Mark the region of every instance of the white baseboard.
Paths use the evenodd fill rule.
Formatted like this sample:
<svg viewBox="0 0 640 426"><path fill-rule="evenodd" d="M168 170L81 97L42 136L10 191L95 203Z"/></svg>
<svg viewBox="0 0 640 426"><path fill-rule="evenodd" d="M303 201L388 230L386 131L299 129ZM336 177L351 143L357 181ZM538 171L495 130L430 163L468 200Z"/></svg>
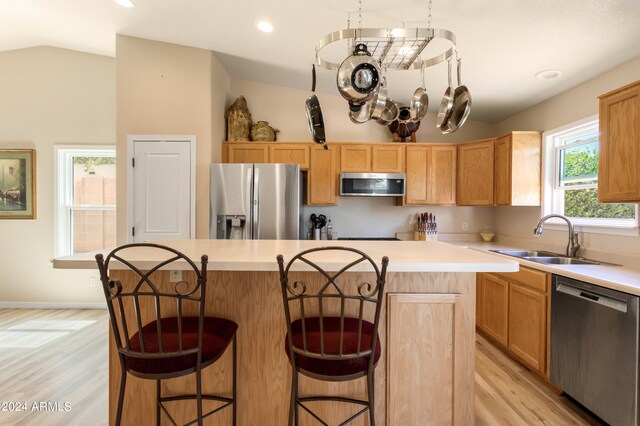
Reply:
<svg viewBox="0 0 640 426"><path fill-rule="evenodd" d="M107 309L106 302L83 302L75 303L53 302L0 302L0 309Z"/></svg>

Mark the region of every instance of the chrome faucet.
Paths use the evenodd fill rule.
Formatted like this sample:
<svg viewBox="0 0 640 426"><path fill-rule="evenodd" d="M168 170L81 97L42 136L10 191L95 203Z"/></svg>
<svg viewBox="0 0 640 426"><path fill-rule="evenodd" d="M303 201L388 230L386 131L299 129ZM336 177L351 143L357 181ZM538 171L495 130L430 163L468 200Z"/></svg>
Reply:
<svg viewBox="0 0 640 426"><path fill-rule="evenodd" d="M563 215L557 214L550 214L541 218L538 223L534 230L534 234L538 236L542 236L543 226L545 221L551 218L558 218L562 219L566 221L568 225L569 234L569 238L567 247L566 251L566 255L570 257L575 257L581 245L578 242L578 233L574 231L573 225L569 219Z"/></svg>

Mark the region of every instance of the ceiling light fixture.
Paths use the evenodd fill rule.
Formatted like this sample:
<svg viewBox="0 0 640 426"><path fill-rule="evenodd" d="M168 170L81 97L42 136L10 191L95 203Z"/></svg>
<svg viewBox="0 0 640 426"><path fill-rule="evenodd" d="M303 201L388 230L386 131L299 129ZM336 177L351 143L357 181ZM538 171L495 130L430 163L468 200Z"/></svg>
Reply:
<svg viewBox="0 0 640 426"><path fill-rule="evenodd" d="M269 22L265 21L261 21L257 23L257 28L262 31L268 33L269 33L273 32L274 28L273 27Z"/></svg>
<svg viewBox="0 0 640 426"><path fill-rule="evenodd" d="M426 28L362 28L362 0L358 0L358 28L350 28L350 13L347 22L347 29L339 30L325 36L317 42L315 50L316 64L326 69L338 71L337 80L338 89L343 97L349 101L350 113L359 112L362 107L377 111L373 106L386 71L422 70L423 76L422 87L418 88L414 94L409 110L410 120L418 122L426 115L428 98L424 88L424 70L428 68L444 62L448 63L449 86L439 109L437 126L443 134L451 133L461 127L467 119L471 105L471 99L468 89L460 81L461 60L456 47L456 35L447 29L439 29L431 27L432 13L432 0L426 0L428 5L428 16ZM322 57L320 53L325 46L342 40L346 41L348 57L340 64L328 60ZM378 118L372 115L367 119L356 121L360 124L372 119L383 125L388 125L397 120L400 108L398 104L387 97L386 106L381 101L381 108L396 111L395 117L389 120ZM372 83L364 90L356 85L359 77L363 75L365 66L369 66L371 74L378 69L381 75L366 81ZM424 59L420 55L434 38L438 40L438 45L442 46L435 56ZM457 63L457 88L453 85L451 77L451 64L454 59ZM439 44L443 39L446 44Z"/></svg>
<svg viewBox="0 0 640 426"><path fill-rule="evenodd" d="M136 4L132 1L134 0L114 0L116 3L124 7L129 8L131 8Z"/></svg>
<svg viewBox="0 0 640 426"><path fill-rule="evenodd" d="M544 70L535 74L535 77L541 80L551 80L559 77L562 73L561 71L557 70Z"/></svg>

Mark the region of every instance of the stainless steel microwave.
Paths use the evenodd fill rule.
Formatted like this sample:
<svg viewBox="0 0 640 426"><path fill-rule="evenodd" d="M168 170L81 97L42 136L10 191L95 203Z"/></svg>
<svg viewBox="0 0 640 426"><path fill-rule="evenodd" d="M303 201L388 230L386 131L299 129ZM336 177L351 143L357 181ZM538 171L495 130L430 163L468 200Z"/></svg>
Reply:
<svg viewBox="0 0 640 426"><path fill-rule="evenodd" d="M406 182L406 177L404 173L340 173L340 196L403 196L405 192Z"/></svg>

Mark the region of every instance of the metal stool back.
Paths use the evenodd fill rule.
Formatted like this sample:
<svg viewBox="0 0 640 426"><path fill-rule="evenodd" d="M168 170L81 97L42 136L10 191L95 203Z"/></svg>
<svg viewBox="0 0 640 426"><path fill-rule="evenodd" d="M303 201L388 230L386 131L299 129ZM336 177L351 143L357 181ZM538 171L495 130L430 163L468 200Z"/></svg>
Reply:
<svg viewBox="0 0 640 426"><path fill-rule="evenodd" d="M187 256L170 247L149 243L136 243L121 246L113 250L104 258L102 254L97 254L96 258L106 300L112 329L122 371L116 421L116 425L120 425L127 373L143 378L157 380L157 423L160 424L160 409L175 423L162 402L189 399L195 399L197 406L197 419L192 422L201 425L203 418L233 404L233 421L235 425L236 367L235 354L236 350L235 333L237 326L234 322L220 318L204 317L208 256L203 254L199 267ZM202 394L201 369L215 362L223 353L233 340L233 398ZM182 376L196 372L196 394L162 398L160 390L160 380ZM154 254L165 259L142 269L135 266L132 260L127 260L124 253L130 250L133 255L140 249L153 250ZM183 280L176 283L163 283L159 271L168 269L179 269L195 273L195 281ZM111 280L108 273L111 262L120 262L118 269L132 271L135 277L125 290L120 280ZM203 415L202 406L203 399L220 401L226 403L216 409ZM222 337L217 340L218 347L203 351L207 346L207 336ZM188 271L184 270L184 265L171 265L177 262L187 262Z"/></svg>
<svg viewBox="0 0 640 426"><path fill-rule="evenodd" d="M356 249L344 247L320 247L297 253L285 266L283 255L277 255L287 330L287 351L292 367L292 380L289 424L298 423L298 405L323 424L327 424L303 404L308 401L337 401L365 405L362 409L341 424L346 424L368 410L371 425L375 425L374 412L374 369L380 356L381 350L377 332L382 304L388 261L386 256L382 258L381 268L365 253ZM345 381L367 376L368 401L342 397L322 396L298 397L298 372L317 379L329 381ZM309 266L323 277L317 291L312 290L310 285L303 280L290 281L289 274L298 269L294 265L301 262ZM346 262L337 272L326 272L311 259L315 253L332 251L336 253ZM375 285L368 282L354 283L346 273L359 265L358 271L371 270L375 273Z"/></svg>

